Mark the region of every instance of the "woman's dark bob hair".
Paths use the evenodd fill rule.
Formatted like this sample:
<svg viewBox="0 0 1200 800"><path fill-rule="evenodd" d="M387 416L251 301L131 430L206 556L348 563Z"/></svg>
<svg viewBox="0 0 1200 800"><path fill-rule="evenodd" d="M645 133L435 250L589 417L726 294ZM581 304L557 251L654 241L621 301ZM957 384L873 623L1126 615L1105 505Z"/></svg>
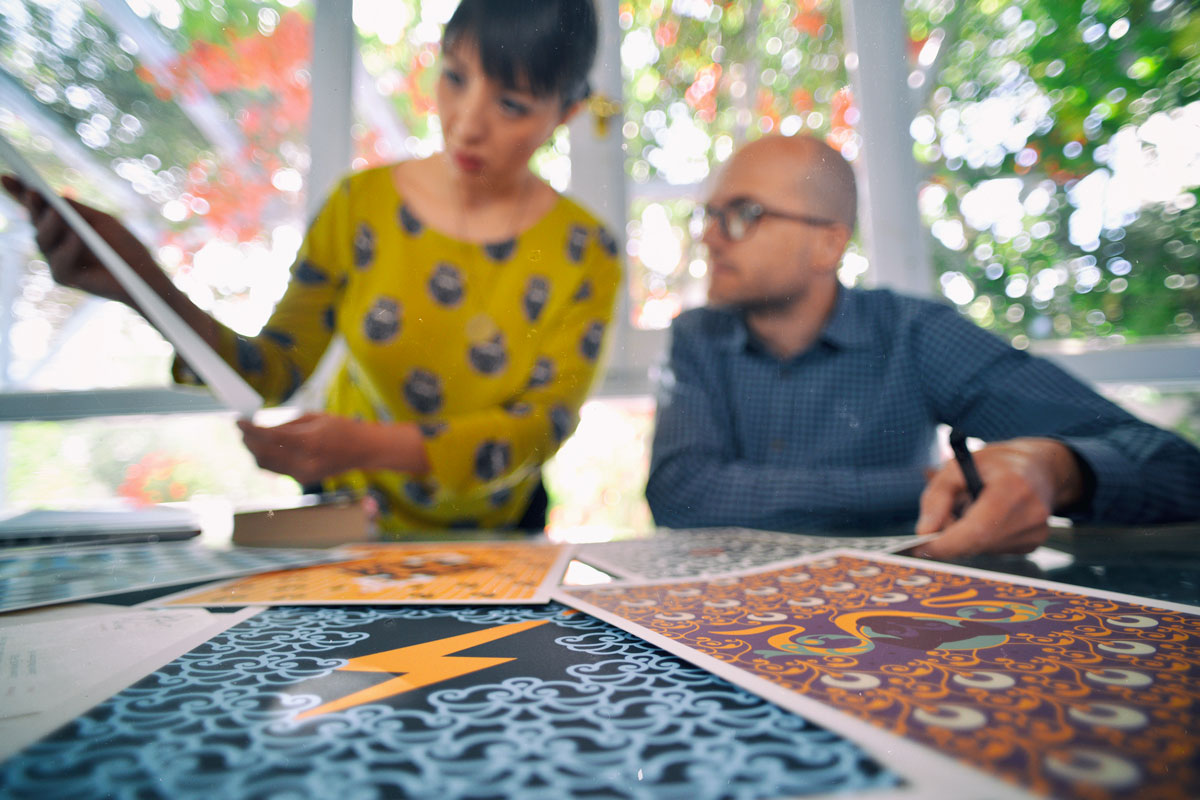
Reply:
<svg viewBox="0 0 1200 800"><path fill-rule="evenodd" d="M564 108L589 96L588 74L597 48L597 19L592 0L462 0L444 29L443 52L451 52L460 42L477 45L483 72L509 88L529 92L538 97L558 96Z"/></svg>

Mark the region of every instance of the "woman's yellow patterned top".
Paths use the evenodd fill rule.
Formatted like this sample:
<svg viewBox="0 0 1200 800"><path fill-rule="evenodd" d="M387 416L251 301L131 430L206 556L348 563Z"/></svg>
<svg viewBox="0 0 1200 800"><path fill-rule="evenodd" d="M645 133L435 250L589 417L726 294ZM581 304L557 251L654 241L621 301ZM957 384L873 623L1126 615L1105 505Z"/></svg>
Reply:
<svg viewBox="0 0 1200 800"><path fill-rule="evenodd" d="M593 379L621 274L614 237L589 213L566 197L517 238L490 244L463 243L423 224L406 206L386 166L347 176L334 191L308 231L285 294L259 335L250 339L222 329L219 351L270 403L281 403L310 375L335 331L345 337L350 355L332 382L325 406L329 412L370 421L417 421L424 436L431 472L425 477L386 472L351 472L326 481L327 488L352 488L371 493L379 503L383 530L459 527L506 527L520 518L537 483L540 466L575 428L578 410ZM176 379L187 380L186 368L176 368Z"/></svg>

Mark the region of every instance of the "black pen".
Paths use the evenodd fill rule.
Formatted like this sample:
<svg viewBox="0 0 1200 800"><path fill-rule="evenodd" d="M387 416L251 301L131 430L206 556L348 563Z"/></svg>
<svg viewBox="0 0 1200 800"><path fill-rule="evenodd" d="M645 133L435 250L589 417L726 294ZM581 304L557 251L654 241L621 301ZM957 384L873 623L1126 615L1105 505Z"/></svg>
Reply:
<svg viewBox="0 0 1200 800"><path fill-rule="evenodd" d="M966 435L954 429L949 436L949 443L953 451L956 460L964 476L967 488L972 500L977 500L983 489L983 483L980 477L971 453L966 444Z"/></svg>

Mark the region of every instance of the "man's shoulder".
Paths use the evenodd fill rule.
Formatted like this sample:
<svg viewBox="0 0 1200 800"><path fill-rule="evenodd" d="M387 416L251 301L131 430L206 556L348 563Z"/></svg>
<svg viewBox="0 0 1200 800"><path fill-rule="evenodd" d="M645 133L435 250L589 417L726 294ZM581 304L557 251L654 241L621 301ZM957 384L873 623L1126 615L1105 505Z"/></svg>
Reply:
<svg viewBox="0 0 1200 800"><path fill-rule="evenodd" d="M844 294L836 313L845 317L841 324L848 324L877 342L906 339L930 334L937 335L943 331L957 331L961 325L972 325L950 305L933 298L924 298L901 293L885 288L854 288L842 290Z"/></svg>
<svg viewBox="0 0 1200 800"><path fill-rule="evenodd" d="M888 288L844 288L847 304L859 315L890 320L908 320L931 314L939 314L951 309L948 305L931 298L924 298L897 292Z"/></svg>

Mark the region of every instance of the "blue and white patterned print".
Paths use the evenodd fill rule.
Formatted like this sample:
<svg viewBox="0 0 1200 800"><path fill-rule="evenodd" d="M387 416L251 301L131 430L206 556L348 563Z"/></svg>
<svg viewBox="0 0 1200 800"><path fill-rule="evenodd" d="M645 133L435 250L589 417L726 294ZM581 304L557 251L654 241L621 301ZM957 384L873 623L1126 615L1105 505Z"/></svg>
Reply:
<svg viewBox="0 0 1200 800"><path fill-rule="evenodd" d="M272 608L211 640L0 766L0 795L7 797L226 797L464 798L517 797L539 800L582 798L758 798L894 787L899 779L852 744L592 617L550 607ZM428 687L423 696L394 705L381 700L301 721L295 715L324 701L296 687L335 678L346 653L388 649L388 633L431 621L478 627L547 619L545 649L560 648L557 672L551 678L510 671L500 678L481 672L473 682Z"/></svg>

